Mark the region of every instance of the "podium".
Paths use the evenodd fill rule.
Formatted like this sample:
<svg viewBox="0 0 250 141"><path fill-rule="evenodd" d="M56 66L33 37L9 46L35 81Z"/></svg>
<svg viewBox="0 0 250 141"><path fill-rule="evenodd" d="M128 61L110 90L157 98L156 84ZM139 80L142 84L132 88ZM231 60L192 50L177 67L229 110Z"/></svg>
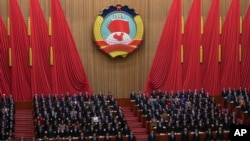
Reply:
<svg viewBox="0 0 250 141"><path fill-rule="evenodd" d="M137 112L138 121L141 122L142 112L142 110L138 109Z"/></svg>
<svg viewBox="0 0 250 141"><path fill-rule="evenodd" d="M169 137L170 133L166 134L156 134L156 140L159 141L168 141L169 139ZM199 132L200 140L201 141L205 141L206 137L206 133L204 132ZM176 137L176 141L181 141L182 137L181 133L176 133L175 135ZM192 141L193 139L193 134L195 133L189 133L189 141Z"/></svg>
<svg viewBox="0 0 250 141"><path fill-rule="evenodd" d="M247 111L245 112L241 111L241 117L244 124L248 124L249 122L248 116L248 112Z"/></svg>
<svg viewBox="0 0 250 141"><path fill-rule="evenodd" d="M147 127L146 126L147 117L144 115L142 115L141 118L141 120L143 127Z"/></svg>
<svg viewBox="0 0 250 141"><path fill-rule="evenodd" d="M156 140L159 141L168 141L168 135L166 134L156 134Z"/></svg>
<svg viewBox="0 0 250 141"><path fill-rule="evenodd" d="M231 101L232 102L228 102L227 105L228 109L230 113L232 112L234 107L234 103Z"/></svg>
<svg viewBox="0 0 250 141"><path fill-rule="evenodd" d="M137 115L138 107L135 103L133 106L133 112L136 117Z"/></svg>
<svg viewBox="0 0 250 141"><path fill-rule="evenodd" d="M151 129L151 123L148 121L146 121L146 130L148 134L150 133Z"/></svg>
<svg viewBox="0 0 250 141"><path fill-rule="evenodd" d="M234 109L236 116L236 117L241 118L242 114L241 116L241 107L240 106L236 106Z"/></svg>

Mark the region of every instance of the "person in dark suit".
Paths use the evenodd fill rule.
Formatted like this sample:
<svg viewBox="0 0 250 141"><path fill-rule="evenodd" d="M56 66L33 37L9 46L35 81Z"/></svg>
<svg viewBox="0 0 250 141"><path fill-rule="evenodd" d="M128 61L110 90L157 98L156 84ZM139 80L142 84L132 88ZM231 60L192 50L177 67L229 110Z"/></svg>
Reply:
<svg viewBox="0 0 250 141"><path fill-rule="evenodd" d="M97 135L100 136L104 136L104 133L103 128L101 124L100 123L97 130L96 128L97 132Z"/></svg>
<svg viewBox="0 0 250 141"><path fill-rule="evenodd" d="M164 129L162 123L160 122L159 121L156 127L157 134L158 133L160 133L158 134L163 133Z"/></svg>
<svg viewBox="0 0 250 141"><path fill-rule="evenodd" d="M120 130L119 124L117 122L112 129L115 134L119 134L118 133Z"/></svg>
<svg viewBox="0 0 250 141"><path fill-rule="evenodd" d="M130 129L127 124L125 124L123 130L122 128L123 134L124 135L129 135L130 133Z"/></svg>
<svg viewBox="0 0 250 141"><path fill-rule="evenodd" d="M169 136L169 141L176 141L176 136L174 131L172 130Z"/></svg>
<svg viewBox="0 0 250 141"><path fill-rule="evenodd" d="M66 137L71 136L71 132L69 126L67 124L65 127L64 133L64 137Z"/></svg>
<svg viewBox="0 0 250 141"><path fill-rule="evenodd" d="M54 130L52 129L52 125L50 125L48 130L47 133L47 137L49 138L53 138L54 136Z"/></svg>
<svg viewBox="0 0 250 141"><path fill-rule="evenodd" d="M120 131L119 131L116 137L116 141L123 141L123 138Z"/></svg>
<svg viewBox="0 0 250 141"><path fill-rule="evenodd" d="M181 135L181 137L182 141L189 141L189 134L186 127L185 129L184 127L184 130Z"/></svg>
<svg viewBox="0 0 250 141"><path fill-rule="evenodd" d="M59 134L58 133L55 139L55 141L61 141L61 138Z"/></svg>
<svg viewBox="0 0 250 141"><path fill-rule="evenodd" d="M190 132L194 132L196 127L196 124L195 126L194 120L192 120L190 126L189 124L189 128Z"/></svg>
<svg viewBox="0 0 250 141"><path fill-rule="evenodd" d="M84 132L80 133L80 137L79 137L78 141L86 141L84 133L82 133Z"/></svg>
<svg viewBox="0 0 250 141"><path fill-rule="evenodd" d="M135 91L131 91L130 95L130 99L133 100L135 100L136 96L136 95Z"/></svg>
<svg viewBox="0 0 250 141"><path fill-rule="evenodd" d="M128 141L136 141L136 139L132 131L130 131L130 134L128 136Z"/></svg>
<svg viewBox="0 0 250 141"><path fill-rule="evenodd" d="M208 131L206 133L206 141L212 141L213 139L213 135L211 129L212 128L208 128Z"/></svg>
<svg viewBox="0 0 250 141"><path fill-rule="evenodd" d="M93 136L94 132L95 134L95 130L92 124L90 127L90 128L87 133L88 136Z"/></svg>
<svg viewBox="0 0 250 141"><path fill-rule="evenodd" d="M0 138L0 140L6 140L8 136L5 131L4 127L1 127Z"/></svg>
<svg viewBox="0 0 250 141"><path fill-rule="evenodd" d="M205 131L205 127L202 121L203 120L199 120L199 122L198 127L197 127L199 132L204 132Z"/></svg>
<svg viewBox="0 0 250 141"><path fill-rule="evenodd" d="M111 141L111 139L108 132L107 132L104 138L104 141Z"/></svg>
<svg viewBox="0 0 250 141"><path fill-rule="evenodd" d="M105 127L104 131L109 133L111 135L115 135L115 134L112 130L111 123L110 125L109 122L107 127Z"/></svg>
<svg viewBox="0 0 250 141"><path fill-rule="evenodd" d="M173 130L173 126L172 126L171 122L168 122L166 128L167 132L171 132Z"/></svg>
<svg viewBox="0 0 250 141"><path fill-rule="evenodd" d="M204 124L205 131L206 129L207 131L210 127L211 130L211 124L209 118L207 118Z"/></svg>
<svg viewBox="0 0 250 141"><path fill-rule="evenodd" d="M200 141L200 137L198 129L195 129L195 131L193 135L193 141Z"/></svg>
<svg viewBox="0 0 250 141"><path fill-rule="evenodd" d="M230 123L227 117L225 117L223 123L223 129L229 131L230 127Z"/></svg>
<svg viewBox="0 0 250 141"><path fill-rule="evenodd" d="M98 141L98 139L96 133L93 133L93 135L91 139L91 141Z"/></svg>
<svg viewBox="0 0 250 141"><path fill-rule="evenodd" d="M223 127L219 127L217 132L216 135L216 140L219 141L223 141L224 139L222 128Z"/></svg>
<svg viewBox="0 0 250 141"><path fill-rule="evenodd" d="M183 130L180 124L179 123L178 119L176 122L176 125L174 126L175 132L179 133Z"/></svg>
<svg viewBox="0 0 250 141"><path fill-rule="evenodd" d="M73 127L72 134L72 136L75 137L79 137L80 136L80 132L76 125Z"/></svg>
<svg viewBox="0 0 250 141"><path fill-rule="evenodd" d="M148 141L156 141L156 136L153 130L151 130L151 132L148 136Z"/></svg>
<svg viewBox="0 0 250 141"><path fill-rule="evenodd" d="M37 131L36 134L37 138L41 138L41 140L44 136L44 132L45 132L42 126L39 126Z"/></svg>

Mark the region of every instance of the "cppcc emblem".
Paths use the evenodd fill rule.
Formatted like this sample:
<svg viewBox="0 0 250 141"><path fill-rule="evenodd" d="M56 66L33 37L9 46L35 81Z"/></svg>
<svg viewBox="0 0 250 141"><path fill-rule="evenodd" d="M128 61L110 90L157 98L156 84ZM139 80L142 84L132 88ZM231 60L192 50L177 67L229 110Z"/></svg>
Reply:
<svg viewBox="0 0 250 141"><path fill-rule="evenodd" d="M143 29L144 29L142 20L140 16L132 9L127 6L123 6L118 4L119 5L111 6L103 10L96 19L94 25L94 39L96 43L102 51L108 54L112 57L114 58L118 56L126 57L128 54L134 52L138 47L141 44L143 36Z"/></svg>

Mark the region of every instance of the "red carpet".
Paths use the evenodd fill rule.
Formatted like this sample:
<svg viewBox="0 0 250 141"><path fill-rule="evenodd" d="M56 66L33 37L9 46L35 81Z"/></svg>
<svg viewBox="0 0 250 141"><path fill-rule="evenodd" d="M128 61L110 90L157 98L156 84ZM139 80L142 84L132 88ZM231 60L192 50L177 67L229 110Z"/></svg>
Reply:
<svg viewBox="0 0 250 141"><path fill-rule="evenodd" d="M131 112L127 111L123 111L123 114L127 116L125 117L134 117L134 113L130 111Z"/></svg>
<svg viewBox="0 0 250 141"><path fill-rule="evenodd" d="M146 128L144 128L142 122L140 122L138 121L138 117L136 116L135 115L133 111L132 112L130 107L121 107L123 111L123 113L130 129L131 129L135 136L137 141L146 141L148 140L148 136Z"/></svg>
<svg viewBox="0 0 250 141"><path fill-rule="evenodd" d="M15 117L15 127L14 140L20 140L21 137L24 137L25 140L31 140L35 135L34 131L33 118L33 114L32 110L16 110Z"/></svg>
<svg viewBox="0 0 250 141"><path fill-rule="evenodd" d="M138 121L138 117L132 116L127 117L126 113L125 115L125 119L128 121Z"/></svg>

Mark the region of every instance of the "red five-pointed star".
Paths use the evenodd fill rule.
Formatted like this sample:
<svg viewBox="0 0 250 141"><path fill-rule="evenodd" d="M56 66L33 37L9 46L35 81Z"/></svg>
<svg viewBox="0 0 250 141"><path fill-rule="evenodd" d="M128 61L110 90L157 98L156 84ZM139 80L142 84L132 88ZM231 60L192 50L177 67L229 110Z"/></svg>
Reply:
<svg viewBox="0 0 250 141"><path fill-rule="evenodd" d="M121 9L121 5L117 5L116 9L117 7L117 11L120 11Z"/></svg>

